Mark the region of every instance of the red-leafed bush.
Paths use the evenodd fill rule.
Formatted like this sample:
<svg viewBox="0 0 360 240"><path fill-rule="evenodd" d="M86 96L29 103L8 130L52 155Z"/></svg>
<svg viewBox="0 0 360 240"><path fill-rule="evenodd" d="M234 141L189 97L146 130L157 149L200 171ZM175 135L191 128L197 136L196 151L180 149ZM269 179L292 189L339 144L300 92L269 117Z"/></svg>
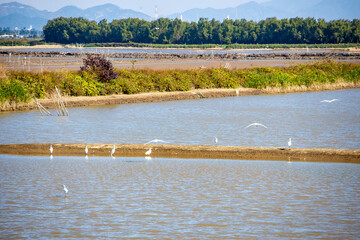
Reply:
<svg viewBox="0 0 360 240"><path fill-rule="evenodd" d="M93 73L97 76L99 81L102 82L108 82L112 79L116 79L118 77L118 73L114 71L111 61L97 55L93 55L89 54L88 56L87 54L87 58L83 59L84 66L80 67L80 71L82 72L84 71Z"/></svg>

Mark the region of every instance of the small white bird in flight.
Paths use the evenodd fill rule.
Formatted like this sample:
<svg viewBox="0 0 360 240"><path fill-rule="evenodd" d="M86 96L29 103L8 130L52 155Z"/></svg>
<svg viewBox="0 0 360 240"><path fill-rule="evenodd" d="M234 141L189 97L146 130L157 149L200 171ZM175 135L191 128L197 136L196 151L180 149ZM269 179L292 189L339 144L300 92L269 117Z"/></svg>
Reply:
<svg viewBox="0 0 360 240"><path fill-rule="evenodd" d="M289 138L288 143L289 149L291 147L292 143L291 138Z"/></svg>
<svg viewBox="0 0 360 240"><path fill-rule="evenodd" d="M145 155L150 156L151 152L152 152L152 148L150 148L145 154Z"/></svg>
<svg viewBox="0 0 360 240"><path fill-rule="evenodd" d="M336 101L338 101L338 99L333 99L329 100L323 100L320 102L325 102L330 103Z"/></svg>
<svg viewBox="0 0 360 240"><path fill-rule="evenodd" d="M266 128L268 128L266 126L260 123L254 123L250 124L244 128L248 128L252 126L260 126Z"/></svg>
<svg viewBox="0 0 360 240"><path fill-rule="evenodd" d="M53 148L51 144L49 151L50 150L51 155L53 152Z"/></svg>
<svg viewBox="0 0 360 240"><path fill-rule="evenodd" d="M115 152L115 148L116 150L115 145L115 143L111 151L111 158Z"/></svg>
<svg viewBox="0 0 360 240"><path fill-rule="evenodd" d="M65 196L67 196L68 190L66 186L64 184L63 186L63 190L65 194Z"/></svg>
<svg viewBox="0 0 360 240"><path fill-rule="evenodd" d="M155 139L153 140L152 140L148 142L144 143L146 144L155 143L161 142L162 143L170 143L159 139Z"/></svg>

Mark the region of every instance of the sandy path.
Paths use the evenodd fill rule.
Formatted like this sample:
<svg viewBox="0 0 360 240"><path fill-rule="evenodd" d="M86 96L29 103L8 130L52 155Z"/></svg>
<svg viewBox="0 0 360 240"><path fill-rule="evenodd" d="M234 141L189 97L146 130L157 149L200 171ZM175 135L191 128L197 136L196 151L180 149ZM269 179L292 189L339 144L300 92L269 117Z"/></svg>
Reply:
<svg viewBox="0 0 360 240"><path fill-rule="evenodd" d="M360 150L328 149L272 148L248 147L216 146L192 145L155 145L133 144L116 144L115 157L145 157L145 152L152 146L151 157L176 158L197 158L208 159L269 160L293 161L316 162L332 162L355 163L360 163ZM0 154L33 155L50 155L49 149L50 144L35 144L20 144L0 145ZM58 144L52 143L53 149L53 156L85 156L84 150L86 144ZM96 156L110 156L111 149L113 148L113 144L87 144L89 151L89 157Z"/></svg>

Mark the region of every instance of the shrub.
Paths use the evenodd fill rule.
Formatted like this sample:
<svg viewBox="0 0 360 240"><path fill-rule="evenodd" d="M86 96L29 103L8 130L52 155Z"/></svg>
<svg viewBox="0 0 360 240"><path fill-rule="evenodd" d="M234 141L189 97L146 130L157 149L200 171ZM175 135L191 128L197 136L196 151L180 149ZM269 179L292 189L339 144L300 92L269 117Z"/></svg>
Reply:
<svg viewBox="0 0 360 240"><path fill-rule="evenodd" d="M99 82L108 82L112 79L116 79L118 77L118 73L114 71L113 67L111 62L102 57L95 55L88 54L86 59L83 59L84 66L80 67L80 71L83 72L88 72L95 73L98 78Z"/></svg>
<svg viewBox="0 0 360 240"><path fill-rule="evenodd" d="M31 97L25 87L20 82L16 81L4 80L6 81L0 81L0 102L3 103L6 101L8 101L11 103L15 102L16 103L29 101Z"/></svg>
<svg viewBox="0 0 360 240"><path fill-rule="evenodd" d="M72 96L96 96L99 94L98 85L97 87L98 82L91 78L92 75L88 75L86 72L83 77L75 73L69 73L66 78L66 79L67 80L62 82L62 89L68 94Z"/></svg>

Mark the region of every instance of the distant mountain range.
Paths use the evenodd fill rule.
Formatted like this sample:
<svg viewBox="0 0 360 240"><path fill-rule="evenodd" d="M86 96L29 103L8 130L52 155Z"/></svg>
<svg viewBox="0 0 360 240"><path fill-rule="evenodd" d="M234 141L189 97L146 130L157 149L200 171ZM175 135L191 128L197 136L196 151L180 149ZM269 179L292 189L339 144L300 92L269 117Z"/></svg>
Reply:
<svg viewBox="0 0 360 240"><path fill-rule="evenodd" d="M143 13L134 11L129 9L122 9L115 5L111 4L106 4L85 9L81 9L74 6L67 6L62 8L55 12L43 11L38 10L28 5L21 4L16 2L0 4L0 27L9 27L13 30L16 26L20 29L25 27L28 28L31 24L34 29L42 30L43 26L47 24L48 20L60 17L82 17L90 20L94 20L98 22L103 19L107 19L110 22L115 19L128 18L137 18L147 20L151 20L151 17Z"/></svg>
<svg viewBox="0 0 360 240"><path fill-rule="evenodd" d="M263 20L267 18L274 17L278 19L300 17L305 18L307 17L322 18L327 21L331 20L344 19L352 20L360 17L360 0L303 0L299 1L289 0L273 0L265 3L258 3L253 1L242 4L234 8L216 9L211 8L201 9L191 9L184 12L170 15L169 18L178 18L181 14L184 21L197 21L201 17L212 19L213 18L220 20L227 18L234 19L242 19L258 21Z"/></svg>
<svg viewBox="0 0 360 240"><path fill-rule="evenodd" d="M245 3L233 8L218 9L210 8L206 8L202 9L196 8L163 17L172 18L181 18L185 21L197 21L201 17L210 19L214 18L218 20L222 20L227 18L234 19L242 19L258 21L271 17L276 17L277 19L299 17L307 18L305 17L323 18L326 20L347 19L351 20L360 17L360 0L303 0L299 1L279 0L273 0L263 3L258 3L253 1ZM51 12L44 10L42 11L27 5L22 4L15 2L5 3L0 5L0 27L9 27L13 30L16 26L20 29L29 27L30 25L37 30L41 30L48 20L59 17L81 17L99 22L100 20L105 19L109 22L115 19L128 18L137 18L147 20L153 20L153 18L143 13L128 9L122 9L115 5L111 4L105 4L85 9L81 9L74 6L67 6L62 8L55 12Z"/></svg>

